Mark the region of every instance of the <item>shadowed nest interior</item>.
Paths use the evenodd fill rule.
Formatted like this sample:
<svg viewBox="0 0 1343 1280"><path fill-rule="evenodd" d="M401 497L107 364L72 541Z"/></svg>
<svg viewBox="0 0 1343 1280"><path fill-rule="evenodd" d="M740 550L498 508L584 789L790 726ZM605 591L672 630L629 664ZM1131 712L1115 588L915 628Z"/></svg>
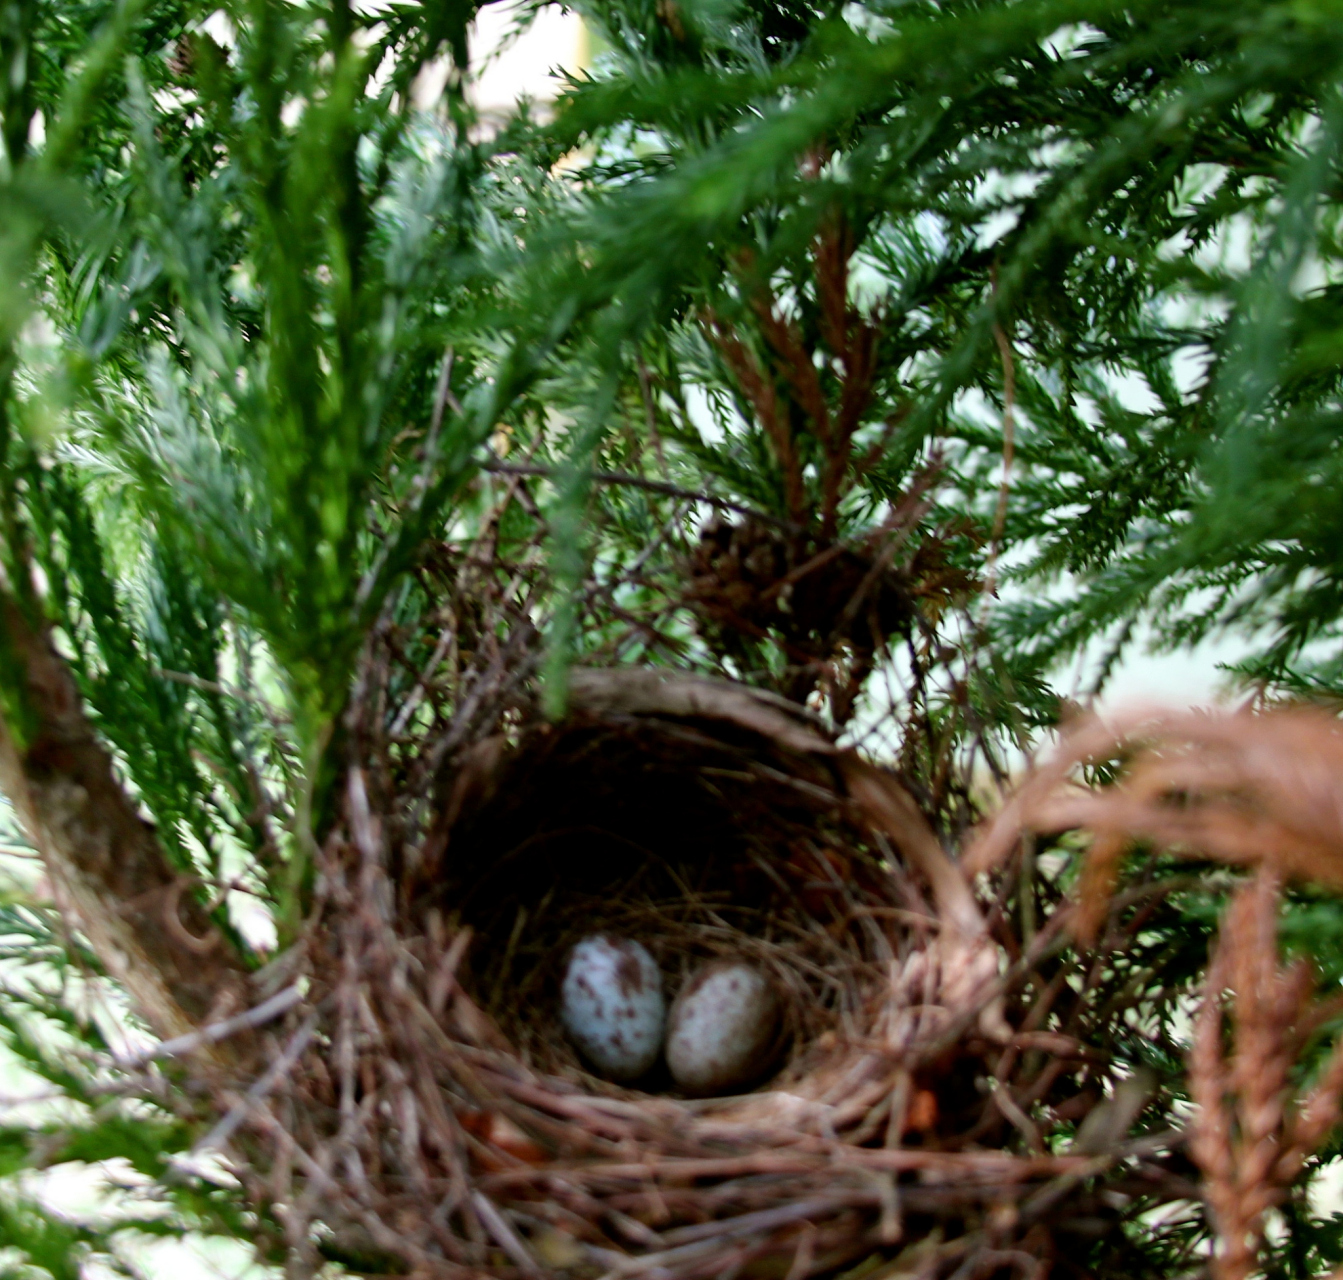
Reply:
<svg viewBox="0 0 1343 1280"><path fill-rule="evenodd" d="M783 996L793 1061L826 1030L859 1038L874 990L883 984L918 905L910 886L864 838L840 797L842 788L825 758L807 758L739 726L663 717L578 715L561 727L540 726L475 782L458 818L426 905L441 911L452 930L469 927L473 935L459 972L462 984L532 1067L574 1073L580 1064L557 1026L558 989L566 954L581 937L604 931L636 939L650 950L664 973L669 999L702 960L743 955L767 971ZM670 1085L656 1076L643 1086L657 1091Z"/></svg>

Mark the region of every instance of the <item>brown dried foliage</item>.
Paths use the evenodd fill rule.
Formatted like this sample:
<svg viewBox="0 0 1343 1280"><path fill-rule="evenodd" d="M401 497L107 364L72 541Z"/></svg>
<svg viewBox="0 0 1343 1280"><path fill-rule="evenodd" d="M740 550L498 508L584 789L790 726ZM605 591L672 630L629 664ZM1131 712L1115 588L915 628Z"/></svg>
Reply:
<svg viewBox="0 0 1343 1280"><path fill-rule="evenodd" d="M716 519L707 523L691 556L686 597L709 626L715 646L731 656L742 656L742 640L776 638L793 664L784 691L801 702L819 682L826 687L836 723L846 723L877 658L892 641L908 633L915 605L909 569L891 564L916 514L910 509L905 520L894 520L857 546L836 542L825 545L749 520L734 524Z"/></svg>
<svg viewBox="0 0 1343 1280"><path fill-rule="evenodd" d="M984 870L1002 863L1021 830L1050 831L1085 828L1093 834L1077 893L1076 931L1093 942L1117 890L1122 860L1136 840L1177 855L1256 867L1255 878L1236 892L1225 912L1198 1006L1189 1065L1191 1094L1199 1109L1189 1132L1189 1152L1204 1173L1203 1193L1218 1233L1212 1269L1218 1280L1242 1280L1256 1273L1267 1211L1283 1201L1310 1156L1322 1146L1340 1119L1343 1090L1343 1039L1339 1039L1313 1087L1302 1092L1297 1081L1303 1054L1324 1023L1340 1013L1340 1001L1316 999L1317 979L1306 960L1279 963L1278 929L1282 880L1311 881L1336 888L1343 884L1343 725L1323 711L1301 708L1260 713L1134 713L1114 723L1091 715L1067 731L1052 759L1036 772L979 835L965 859L970 870ZM1104 762L1123 758L1120 778L1109 787L1083 787L1070 780L1077 766Z"/></svg>
<svg viewBox="0 0 1343 1280"><path fill-rule="evenodd" d="M1300 708L1269 713L1135 712L1115 719L1087 716L1064 733L1058 748L986 825L965 855L971 874L1002 864L1024 827L1039 831L1085 829L1095 835L1079 897L1084 908L1079 924L1085 936L1095 931L1091 907L1103 909L1116 878L1120 859L1132 840L1144 840L1162 849L1183 850L1237 865L1267 863L1284 877L1343 888L1343 724L1322 711ZM1079 766L1110 761L1127 755L1122 775L1113 786L1093 789L1070 781Z"/></svg>
<svg viewBox="0 0 1343 1280"><path fill-rule="evenodd" d="M1339 1120L1343 1075L1343 1039L1337 1044L1314 1089L1298 1097L1293 1080L1299 1057L1325 1017L1338 1014L1338 1002L1315 1001L1316 980L1309 964L1301 958L1283 968L1278 961L1277 928L1280 900L1277 878L1263 865L1254 880L1236 894L1223 919L1222 932L1207 974L1190 1057L1190 1092L1200 1111L1190 1134L1190 1152L1205 1174L1204 1193L1218 1229L1219 1247L1212 1266L1216 1280L1245 1280L1256 1271L1266 1211L1282 1201L1308 1159L1324 1142ZM1224 1047L1224 993L1229 993L1234 1026L1229 1056Z"/></svg>
<svg viewBox="0 0 1343 1280"><path fill-rule="evenodd" d="M812 244L812 271L818 315L819 342L806 337L798 323L786 315L766 282L750 279L751 260L741 261L743 288L768 364L738 328L712 309L705 313L704 326L771 446L781 476L788 515L798 527L811 528L822 541L832 541L838 530L840 505L862 465L880 455L879 451L862 460L854 455L854 439L872 402L881 332L880 323L865 316L849 299L849 264L853 251L852 232L838 213L829 219ZM817 493L814 503L809 499L805 470L808 452L799 446L801 433L810 435L821 450ZM838 388L828 395L817 365L822 355L837 364Z"/></svg>
<svg viewBox="0 0 1343 1280"><path fill-rule="evenodd" d="M928 510L927 494L940 472L937 457L913 480L881 525L858 542L839 539L842 505L863 472L883 456L907 409L887 413L878 438L861 451L855 440L872 413L882 335L882 316L864 314L848 296L853 235L841 215L827 219L811 246L812 323L808 329L780 303L769 283L758 278L748 255L738 262L742 312L733 319L706 307L700 323L773 454L786 520L712 520L689 558L687 600L701 617L710 645L742 669L756 671L765 665L751 657L749 644L767 639L781 647L790 665L777 687L799 703L822 688L837 723L846 723L879 657L908 633L916 605L969 594L977 584L947 566L944 542L925 533L913 546L911 536Z"/></svg>

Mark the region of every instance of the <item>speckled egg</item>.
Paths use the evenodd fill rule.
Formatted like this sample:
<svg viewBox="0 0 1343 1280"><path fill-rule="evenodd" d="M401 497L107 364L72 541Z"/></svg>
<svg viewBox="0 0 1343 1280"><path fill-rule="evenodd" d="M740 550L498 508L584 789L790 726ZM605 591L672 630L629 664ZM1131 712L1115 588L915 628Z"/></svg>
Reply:
<svg viewBox="0 0 1343 1280"><path fill-rule="evenodd" d="M781 1003L774 985L759 969L742 961L719 961L706 966L693 975L674 1001L668 1020L666 1059L672 1076L680 1088L690 1095L710 1096L732 1092L756 1081L774 1061L779 1044Z"/></svg>
<svg viewBox="0 0 1343 1280"><path fill-rule="evenodd" d="M661 972L649 952L636 941L607 935L594 935L579 941L570 954L561 990L561 1021L574 1044L597 1072L615 1081L635 1080L654 1064L661 1048L666 1014Z"/></svg>

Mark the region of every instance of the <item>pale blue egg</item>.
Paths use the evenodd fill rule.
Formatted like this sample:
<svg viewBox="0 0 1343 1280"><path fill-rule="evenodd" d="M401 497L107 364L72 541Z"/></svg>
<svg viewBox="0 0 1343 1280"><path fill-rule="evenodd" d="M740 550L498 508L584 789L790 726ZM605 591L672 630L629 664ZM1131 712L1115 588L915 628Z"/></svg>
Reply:
<svg viewBox="0 0 1343 1280"><path fill-rule="evenodd" d="M615 1081L635 1080L650 1069L661 1051L666 1013L661 972L649 952L637 942L609 935L593 935L580 941L570 954L561 990L561 1021L574 1044L597 1072Z"/></svg>

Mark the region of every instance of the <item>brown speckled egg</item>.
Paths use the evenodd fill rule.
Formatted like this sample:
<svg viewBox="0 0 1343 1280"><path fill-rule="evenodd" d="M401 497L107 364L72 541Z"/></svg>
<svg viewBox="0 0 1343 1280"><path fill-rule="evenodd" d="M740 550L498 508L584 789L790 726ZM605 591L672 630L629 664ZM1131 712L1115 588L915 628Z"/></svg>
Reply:
<svg viewBox="0 0 1343 1280"><path fill-rule="evenodd" d="M675 1083L688 1095L709 1096L732 1092L756 1081L773 1062L779 1043L781 1004L776 988L758 968L741 961L720 961L704 966L688 982L674 1001L668 1020L666 1059Z"/></svg>
<svg viewBox="0 0 1343 1280"><path fill-rule="evenodd" d="M662 1044L666 1010L660 970L647 949L632 940L606 935L594 935L579 941L570 954L561 990L561 1020L574 1044L597 1072L615 1081L631 1081L646 1073L656 1060Z"/></svg>

